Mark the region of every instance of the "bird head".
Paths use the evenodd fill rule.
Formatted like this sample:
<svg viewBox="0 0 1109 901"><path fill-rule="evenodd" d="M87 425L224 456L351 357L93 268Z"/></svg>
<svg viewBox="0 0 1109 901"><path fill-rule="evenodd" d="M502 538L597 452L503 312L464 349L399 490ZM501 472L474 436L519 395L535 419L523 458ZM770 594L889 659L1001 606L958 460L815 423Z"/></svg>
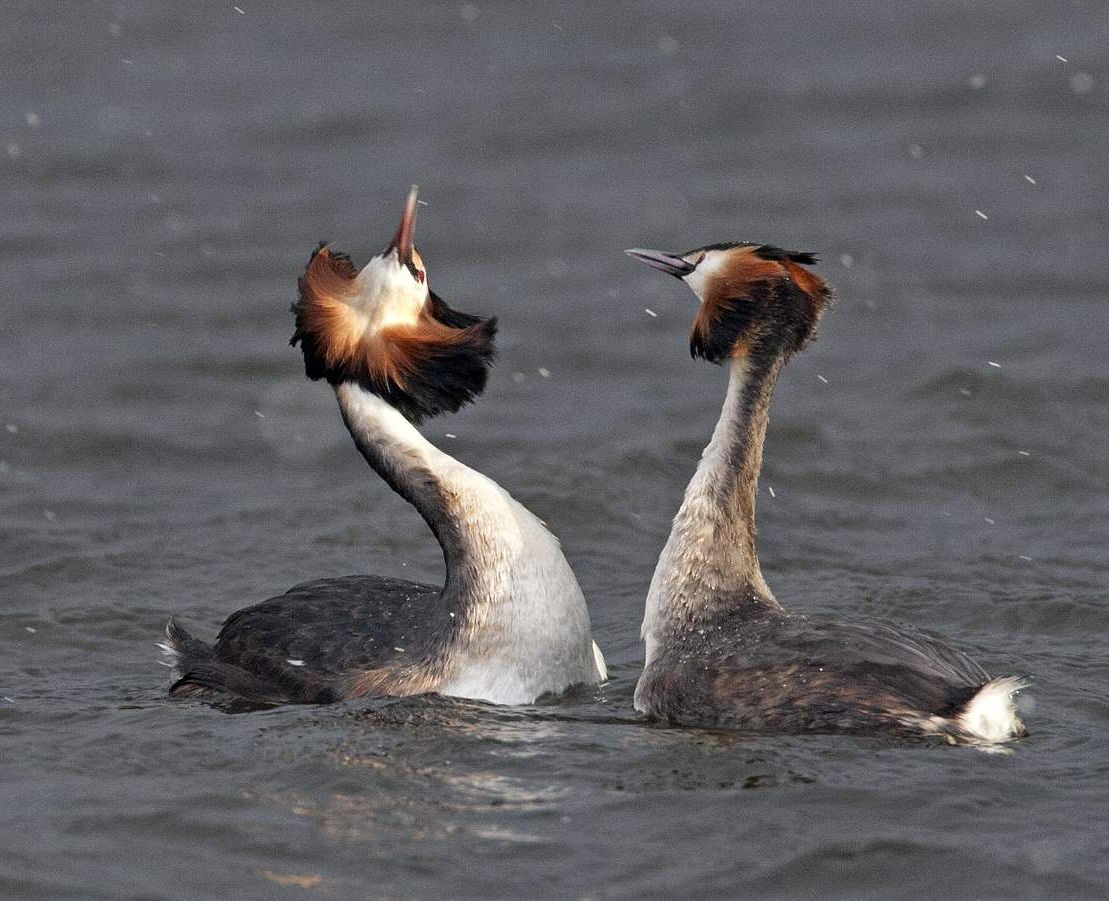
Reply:
<svg viewBox="0 0 1109 901"><path fill-rule="evenodd" d="M411 187L396 233L385 249L358 271L349 257L322 243L314 252L298 281L299 295L295 304L296 328L290 344L301 344L307 377L332 383L355 382L389 402L414 422L445 411L453 412L482 392L494 354L495 319L486 319L453 310L430 289L426 267L414 243L418 188Z"/></svg>
<svg viewBox="0 0 1109 901"><path fill-rule="evenodd" d="M701 302L690 333L690 354L717 364L736 356L770 360L789 356L803 348L815 333L817 322L833 296L826 282L806 267L817 262L811 253L784 250L771 245L741 242L709 245L679 254L633 248L625 252L649 266L685 281Z"/></svg>

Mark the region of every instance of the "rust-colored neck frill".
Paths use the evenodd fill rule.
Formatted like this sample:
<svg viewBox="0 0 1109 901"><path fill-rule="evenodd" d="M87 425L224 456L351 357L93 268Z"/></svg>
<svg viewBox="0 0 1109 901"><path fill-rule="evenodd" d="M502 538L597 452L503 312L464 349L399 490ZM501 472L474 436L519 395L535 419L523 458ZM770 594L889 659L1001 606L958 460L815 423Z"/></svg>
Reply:
<svg viewBox="0 0 1109 901"><path fill-rule="evenodd" d="M358 306L358 274L347 257L322 246L313 255L299 281L299 298L295 305L296 329L291 344L300 343L304 354L306 374L310 379L326 379L329 383L353 382L385 399L415 423L442 412L454 412L482 392L494 354L495 319L483 319L453 310L431 292L414 322L393 324L376 329L369 326L365 312Z"/></svg>

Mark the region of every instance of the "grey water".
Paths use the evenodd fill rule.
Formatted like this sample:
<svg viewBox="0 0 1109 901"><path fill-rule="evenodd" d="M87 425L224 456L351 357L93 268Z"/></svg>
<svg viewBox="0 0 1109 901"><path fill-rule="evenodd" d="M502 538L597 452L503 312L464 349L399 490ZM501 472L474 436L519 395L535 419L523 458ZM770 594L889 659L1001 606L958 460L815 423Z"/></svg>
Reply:
<svg viewBox="0 0 1109 901"><path fill-rule="evenodd" d="M1109 894L1109 409L1109 262L1105 229L1109 151L1109 16L1102 2L600 3L105 3L4 3L0 85L0 895L16 898L398 898L403 897L1102 898ZM524 710L429 698L244 712L169 699L155 643L169 614L209 637L228 613L312 577L370 571L432 582L443 575L437 547L422 523L357 457L326 388L304 380L288 311L299 270L322 238L363 262L389 239L409 183L423 188L418 238L435 289L458 308L500 316L499 364L477 405L424 427L432 440L504 484L558 533L585 591L612 680ZM833 737L760 738L648 725L632 709L643 598L672 516L724 397L724 372L687 356L694 299L682 286L623 257L629 245L678 250L720 240L759 240L816 252L839 295L814 346L790 363L775 399L759 504L764 573L784 605L802 611L884 618L946 633L996 673L1029 672L1038 682L1022 703L1031 735L1008 753Z"/></svg>

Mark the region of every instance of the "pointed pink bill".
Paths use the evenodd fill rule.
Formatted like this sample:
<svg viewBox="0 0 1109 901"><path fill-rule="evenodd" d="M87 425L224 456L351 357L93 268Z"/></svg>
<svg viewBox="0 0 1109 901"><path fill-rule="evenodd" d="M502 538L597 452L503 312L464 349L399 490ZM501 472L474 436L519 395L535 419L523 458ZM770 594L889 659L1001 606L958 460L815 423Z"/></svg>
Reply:
<svg viewBox="0 0 1109 901"><path fill-rule="evenodd" d="M679 278L683 278L695 269L695 265L676 255L654 250L640 249L629 249L624 252L653 268Z"/></svg>
<svg viewBox="0 0 1109 901"><path fill-rule="evenodd" d="M403 214L392 242L387 246L384 252L386 254L395 249L400 263L405 266L411 262L414 243L414 235L418 194L419 190L417 185L412 185L407 197Z"/></svg>

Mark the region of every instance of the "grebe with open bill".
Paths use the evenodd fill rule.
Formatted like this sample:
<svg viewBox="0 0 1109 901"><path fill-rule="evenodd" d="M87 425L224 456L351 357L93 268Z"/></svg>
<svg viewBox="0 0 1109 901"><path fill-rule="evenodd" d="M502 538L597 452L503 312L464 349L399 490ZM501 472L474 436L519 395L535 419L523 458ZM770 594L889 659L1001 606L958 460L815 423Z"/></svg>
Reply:
<svg viewBox="0 0 1109 901"><path fill-rule="evenodd" d="M1012 698L1028 681L1018 676L991 678L978 663L938 638L910 629L874 623L849 624L787 613L763 580L756 551L755 499L772 392L785 362L809 341L832 295L825 281L807 268L816 257L764 244L714 244L681 254L635 249L626 253L685 282L701 301L689 338L692 356L729 366L729 385L721 416L686 492L650 584L642 630L646 646L646 666L634 692L637 710L679 724L726 725L757 732L788 733L819 732L937 734L952 742L996 743L1026 734Z"/></svg>
<svg viewBox="0 0 1109 901"><path fill-rule="evenodd" d="M423 418L457 410L482 392L493 357L496 322L453 310L428 287L426 268L413 242L418 190L413 186L393 241L359 272L346 256L320 245L300 278L293 343L302 347L307 377L333 386L344 421L360 453L389 486L417 509L441 545L447 571L442 588L382 576L356 575L305 582L279 596L231 614L210 647L170 619L162 646L180 675L169 691L175 696L222 694L260 703L326 703L363 696L399 696L432 692L505 704L529 703L578 683L598 683L606 678L604 660L591 637L589 616L581 591L556 539L539 520L496 483L434 447L415 427Z"/></svg>

